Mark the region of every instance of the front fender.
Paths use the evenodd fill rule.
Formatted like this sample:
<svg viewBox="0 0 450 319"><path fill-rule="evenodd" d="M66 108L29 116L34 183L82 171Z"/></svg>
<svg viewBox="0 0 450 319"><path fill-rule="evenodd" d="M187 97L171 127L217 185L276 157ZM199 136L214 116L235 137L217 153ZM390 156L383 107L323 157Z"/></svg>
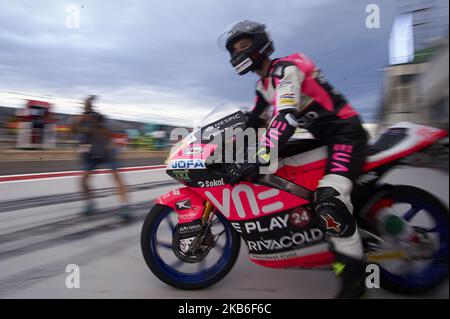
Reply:
<svg viewBox="0 0 450 319"><path fill-rule="evenodd" d="M178 189L173 190L161 196L156 200L156 204L161 204L173 208L178 214L178 221L180 224L184 223L188 223L201 218L203 213L205 204L205 200L196 193L192 191L189 187L183 187Z"/></svg>

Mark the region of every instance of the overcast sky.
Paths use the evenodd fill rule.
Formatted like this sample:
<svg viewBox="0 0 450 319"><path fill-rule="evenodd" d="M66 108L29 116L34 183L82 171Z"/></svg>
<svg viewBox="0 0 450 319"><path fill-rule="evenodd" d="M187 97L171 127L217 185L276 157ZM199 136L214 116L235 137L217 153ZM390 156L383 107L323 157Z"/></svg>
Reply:
<svg viewBox="0 0 450 319"><path fill-rule="evenodd" d="M254 98L255 75L238 76L229 63L229 56L217 45L217 38L230 23L243 19L261 21L269 27L276 47L275 57L281 57L296 52L303 52L315 61L333 85L345 94L368 123L374 120L382 89L383 69L388 63L388 41L397 1L333 0L298 0L282 1L253 0L249 1L235 0L156 0L109 1L105 0L37 1L0 0L0 105L20 103L12 92L40 95L52 98L59 111L79 112L76 102L88 94L99 94L101 110L113 117L148 119L152 115L187 120L201 117L210 109L225 100L241 105L252 105ZM382 12L380 29L368 29L365 23L368 13L364 10L371 3L378 4ZM70 20L66 11L70 3L80 7L80 28L68 28L65 23Z"/></svg>

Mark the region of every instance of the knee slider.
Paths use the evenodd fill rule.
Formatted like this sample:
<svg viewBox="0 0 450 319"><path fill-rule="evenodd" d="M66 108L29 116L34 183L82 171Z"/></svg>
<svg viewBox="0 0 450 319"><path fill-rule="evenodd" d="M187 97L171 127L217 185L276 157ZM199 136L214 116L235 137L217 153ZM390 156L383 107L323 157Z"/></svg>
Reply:
<svg viewBox="0 0 450 319"><path fill-rule="evenodd" d="M349 237L353 235L356 229L356 223L351 213L348 208L338 197L341 194L332 187L322 187L317 190L316 194L315 209L319 219L320 224L325 232L330 236L335 237Z"/></svg>

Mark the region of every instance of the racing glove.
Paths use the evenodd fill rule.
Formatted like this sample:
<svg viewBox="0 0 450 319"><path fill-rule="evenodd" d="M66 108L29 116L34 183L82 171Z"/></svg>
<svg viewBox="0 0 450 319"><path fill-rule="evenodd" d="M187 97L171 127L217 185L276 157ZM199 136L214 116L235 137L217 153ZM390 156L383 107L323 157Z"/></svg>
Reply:
<svg viewBox="0 0 450 319"><path fill-rule="evenodd" d="M230 170L230 184L232 187L239 183L243 180L248 177L254 177L258 174L259 168L259 164L255 163L239 163L237 164L233 164Z"/></svg>

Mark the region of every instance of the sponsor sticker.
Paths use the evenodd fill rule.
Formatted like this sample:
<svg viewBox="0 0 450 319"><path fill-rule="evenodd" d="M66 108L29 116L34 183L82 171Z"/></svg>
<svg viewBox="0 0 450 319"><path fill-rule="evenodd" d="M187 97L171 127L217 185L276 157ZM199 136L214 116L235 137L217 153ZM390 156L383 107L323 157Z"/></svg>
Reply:
<svg viewBox="0 0 450 319"><path fill-rule="evenodd" d="M177 209L177 210L181 210L190 209L191 207L191 201L189 200L185 200L183 201L177 202L175 205Z"/></svg>
<svg viewBox="0 0 450 319"><path fill-rule="evenodd" d="M283 106L291 106L295 104L295 100L294 98L290 99L292 98L281 98L280 101L280 105Z"/></svg>
<svg viewBox="0 0 450 319"><path fill-rule="evenodd" d="M277 229L283 229L288 227L288 220L290 216L288 213L283 216L278 216L272 217L264 224L262 220L258 220L249 222L244 222L241 228L246 234L256 233L261 234L259 233L271 232Z"/></svg>
<svg viewBox="0 0 450 319"><path fill-rule="evenodd" d="M187 181L191 181L188 170L182 170L178 171L173 171L173 173L176 179L179 180Z"/></svg>
<svg viewBox="0 0 450 319"><path fill-rule="evenodd" d="M311 213L306 209L302 207L299 208L294 210L290 215L289 220L292 225L296 227L302 228L308 226L312 218Z"/></svg>
<svg viewBox="0 0 450 319"><path fill-rule="evenodd" d="M169 166L170 169L204 169L206 168L205 163L203 160L197 159L177 159L179 160L174 160L170 161Z"/></svg>
<svg viewBox="0 0 450 319"><path fill-rule="evenodd" d="M224 186L225 184L224 180L225 179L221 178L217 180L200 181L198 182L198 186L201 187L211 187Z"/></svg>
<svg viewBox="0 0 450 319"><path fill-rule="evenodd" d="M204 152L204 148L199 146L192 146L194 147L189 147L183 150L183 153L186 155L195 155L200 154Z"/></svg>
<svg viewBox="0 0 450 319"><path fill-rule="evenodd" d="M180 248L183 253L187 253L193 240L194 240L194 237L190 238L182 239L180 241Z"/></svg>
<svg viewBox="0 0 450 319"><path fill-rule="evenodd" d="M288 81L281 83L277 90L278 96L279 96L278 105L288 105L290 106L295 104L297 99L296 87L294 86L292 82Z"/></svg>
<svg viewBox="0 0 450 319"><path fill-rule="evenodd" d="M248 58L246 59L236 66L235 65L235 70L239 73L243 71L245 69L252 65L253 62L252 61L250 58Z"/></svg>
<svg viewBox="0 0 450 319"><path fill-rule="evenodd" d="M325 216L321 216L321 217L326 223L326 228L327 230L331 229L338 233L341 231L341 224L336 221L330 214L326 214Z"/></svg>
<svg viewBox="0 0 450 319"><path fill-rule="evenodd" d="M197 213L193 211L188 212L186 213L180 214L178 215L178 219L180 223L185 222L187 220L191 220L197 216Z"/></svg>
<svg viewBox="0 0 450 319"><path fill-rule="evenodd" d="M179 224L178 227L178 232L182 238L191 237L196 236L202 232L202 226L201 222L197 220L197 221L192 222L184 224Z"/></svg>
<svg viewBox="0 0 450 319"><path fill-rule="evenodd" d="M289 235L282 236L278 238L272 238L257 240L247 240L246 242L251 252L269 252L290 249L298 246L302 246L318 242L323 239L323 234L321 230L317 228L312 228L312 229L301 232L294 233Z"/></svg>

